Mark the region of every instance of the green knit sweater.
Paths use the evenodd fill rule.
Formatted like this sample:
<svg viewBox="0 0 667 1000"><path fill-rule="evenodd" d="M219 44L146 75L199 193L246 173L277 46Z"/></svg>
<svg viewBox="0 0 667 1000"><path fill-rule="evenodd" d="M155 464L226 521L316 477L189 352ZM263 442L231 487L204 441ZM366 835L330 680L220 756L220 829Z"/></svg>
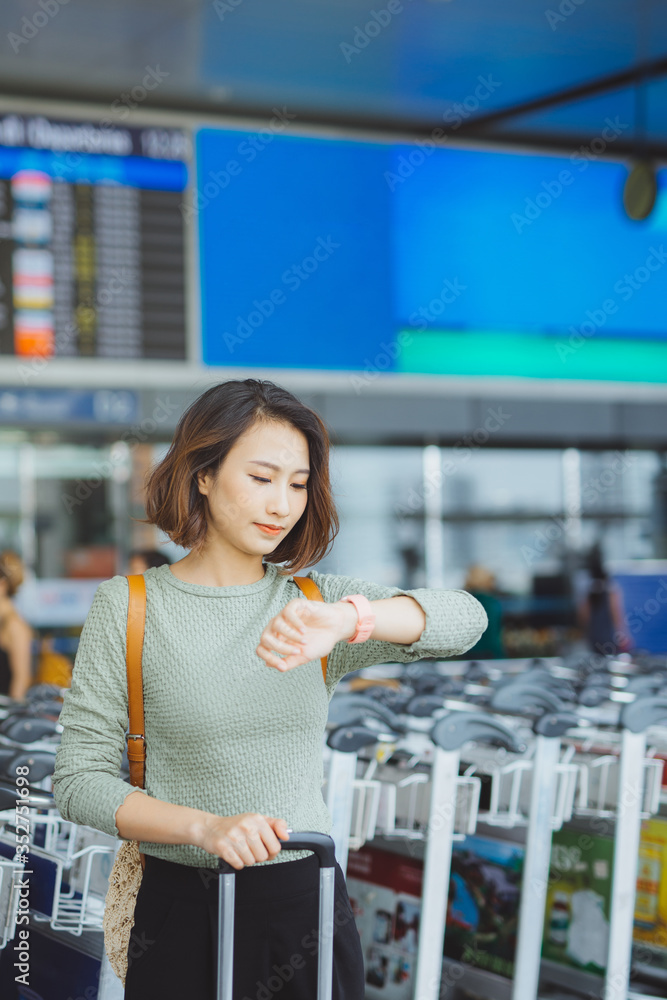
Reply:
<svg viewBox="0 0 667 1000"><path fill-rule="evenodd" d="M145 780L147 794L162 800L224 816L253 812L284 818L291 829L329 832L331 820L322 796L322 746L329 700L339 680L350 671L382 662L406 662L463 653L477 641L488 623L482 606L465 591L421 589L406 591L346 577L310 571L326 602L335 602L347 594L362 593L371 601L409 593L426 613L426 627L418 641L408 646L372 640L362 644L337 643L329 656L326 687L318 659L284 673L268 667L255 652L263 628L291 599L303 596L291 576L283 575L275 564L266 563L264 578L251 584L220 587L182 582L166 565L146 571L147 611L143 657L143 676L147 756ZM125 652L128 585L125 576L116 576L99 586L82 632L70 690L66 693L61 718L64 729L56 758L52 787L63 818L118 836L115 813L132 789L118 774L128 723ZM149 855L192 866L216 868L217 857L195 846L141 843L140 849ZM293 860L303 854L280 853L275 861Z"/></svg>

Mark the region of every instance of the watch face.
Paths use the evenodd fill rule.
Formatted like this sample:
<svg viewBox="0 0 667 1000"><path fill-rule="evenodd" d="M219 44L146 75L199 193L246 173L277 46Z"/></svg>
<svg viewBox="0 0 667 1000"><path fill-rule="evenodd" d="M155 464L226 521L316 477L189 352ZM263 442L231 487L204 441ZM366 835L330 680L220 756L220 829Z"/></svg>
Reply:
<svg viewBox="0 0 667 1000"><path fill-rule="evenodd" d="M623 193L623 202L626 213L633 220L640 221L647 218L653 209L657 195L657 182L655 170L651 165L645 162L640 162L633 167L626 180Z"/></svg>

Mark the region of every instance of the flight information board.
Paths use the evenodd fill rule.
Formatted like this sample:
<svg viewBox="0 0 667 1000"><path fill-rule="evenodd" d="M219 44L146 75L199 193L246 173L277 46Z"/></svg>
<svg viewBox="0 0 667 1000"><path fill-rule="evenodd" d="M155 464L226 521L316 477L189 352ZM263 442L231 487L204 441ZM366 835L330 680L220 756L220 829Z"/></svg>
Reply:
<svg viewBox="0 0 667 1000"><path fill-rule="evenodd" d="M183 201L191 155L191 138L185 130L169 128L128 128L111 122L59 121L41 116L0 115L0 355L183 359L186 353L185 256Z"/></svg>

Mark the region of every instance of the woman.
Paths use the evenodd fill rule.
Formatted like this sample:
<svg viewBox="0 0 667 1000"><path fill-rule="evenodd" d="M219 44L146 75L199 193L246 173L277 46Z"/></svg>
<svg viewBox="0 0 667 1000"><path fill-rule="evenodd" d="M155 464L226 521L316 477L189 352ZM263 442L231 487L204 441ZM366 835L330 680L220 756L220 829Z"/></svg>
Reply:
<svg viewBox="0 0 667 1000"><path fill-rule="evenodd" d="M23 700L31 682L31 654L32 632L30 627L16 610L12 599L23 581L23 563L19 556L10 551L5 551L0 554L0 694L9 695L12 699Z"/></svg>
<svg viewBox="0 0 667 1000"><path fill-rule="evenodd" d="M217 949L217 863L220 856L240 871L236 879L234 998L315 1000L319 875L314 854L280 851L290 829L330 831L330 819L322 797L322 742L330 697L342 675L370 664L451 655L472 646L487 625L483 609L471 596L459 591L404 591L346 577L310 572L326 603L304 599L291 574L323 558L339 528L329 481L327 432L320 418L290 393L270 382L251 379L223 383L208 390L182 416L169 452L148 478L146 517L190 553L176 563L146 570L147 608L143 665L147 758L144 795L117 777L128 720L124 646L129 587L120 575L99 586L81 636L72 683L61 716L64 730L54 773L54 794L63 817L139 843L147 861L137 901L125 1000L213 999ZM337 868L333 995L336 1000L363 1000L363 957L341 869ZM318 661L329 655L326 685ZM360 630L357 606L362 608L367 633Z"/></svg>
<svg viewBox="0 0 667 1000"><path fill-rule="evenodd" d="M588 556L589 586L586 596L579 606L579 617L589 649L602 655L613 656L627 649L629 644L621 594L619 589L609 577L604 565L600 546L594 545Z"/></svg>

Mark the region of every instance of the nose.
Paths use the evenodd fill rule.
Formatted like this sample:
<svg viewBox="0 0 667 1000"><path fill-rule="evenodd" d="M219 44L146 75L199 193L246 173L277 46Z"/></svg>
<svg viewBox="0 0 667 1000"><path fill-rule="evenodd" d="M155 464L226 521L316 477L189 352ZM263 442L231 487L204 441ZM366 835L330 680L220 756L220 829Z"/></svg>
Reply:
<svg viewBox="0 0 667 1000"><path fill-rule="evenodd" d="M290 512L289 494L288 492L289 486L276 483L272 491L269 505L267 507L267 512L279 518L286 518Z"/></svg>

